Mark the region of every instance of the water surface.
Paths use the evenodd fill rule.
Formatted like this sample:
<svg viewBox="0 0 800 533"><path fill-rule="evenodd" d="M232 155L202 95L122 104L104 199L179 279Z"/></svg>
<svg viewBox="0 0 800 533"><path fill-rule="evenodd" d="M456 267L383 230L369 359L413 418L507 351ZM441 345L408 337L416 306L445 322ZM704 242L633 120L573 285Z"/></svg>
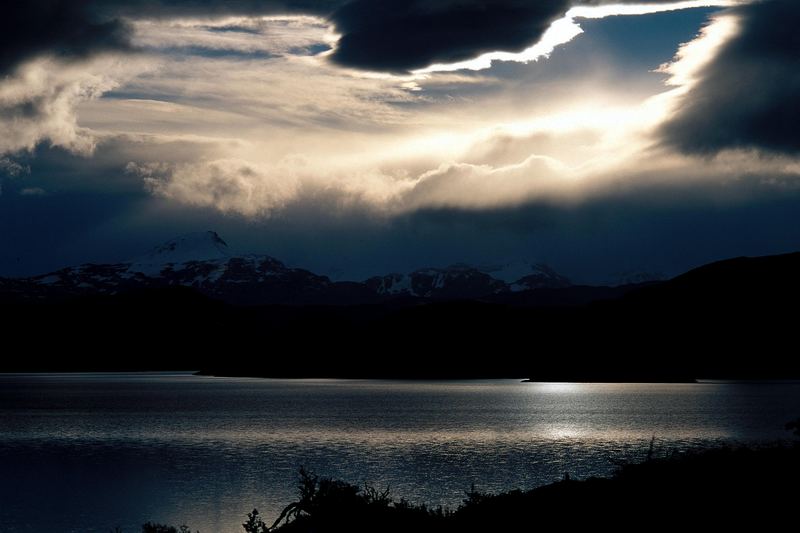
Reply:
<svg viewBox="0 0 800 533"><path fill-rule="evenodd" d="M270 380L199 377L184 373L0 375L0 523L3 531L106 532L117 525L132 533L146 520L188 524L203 533L238 532L245 514L255 506L270 518L294 498L298 466L303 465L319 474L391 489L393 495L414 501L455 507L473 482L482 491L530 488L559 479L567 472L573 477L610 474L616 460L643 458L654 435L657 454L712 444L766 442L789 438L783 424L800 415L800 383L747 384L725 383L677 384L532 384L510 380L434 382L319 380Z"/></svg>

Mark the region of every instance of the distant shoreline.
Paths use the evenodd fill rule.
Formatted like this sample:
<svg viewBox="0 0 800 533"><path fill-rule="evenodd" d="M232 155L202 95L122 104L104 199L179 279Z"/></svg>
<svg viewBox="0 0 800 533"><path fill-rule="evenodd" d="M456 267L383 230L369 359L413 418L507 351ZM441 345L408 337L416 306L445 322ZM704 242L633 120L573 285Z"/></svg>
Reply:
<svg viewBox="0 0 800 533"><path fill-rule="evenodd" d="M578 384L599 383L631 383L654 384L668 384L672 383L679 384L695 384L701 382L695 378L636 378L619 379L609 378L593 378L589 377L577 378L563 377L565 378L547 378L543 379L537 378L530 378L521 380L522 383L574 383Z"/></svg>
<svg viewBox="0 0 800 533"><path fill-rule="evenodd" d="M239 378L286 380L322 379L339 380L384 380L413 382L418 381L462 381L507 380L519 383L542 383L603 384L620 383L633 384L637 383L646 384L737 384L800 383L800 379L750 379L738 377L701 378L679 377L669 378L647 377L622 377L560 376L537 378L522 378L514 376L447 375L419 376L377 374L373 375L320 374L296 375L268 375L257 373L235 372L220 372L200 370L168 369L100 369L96 370L78 369L74 370L62 369L12 369L8 370L0 369L0 376L56 376L60 375L69 376L83 375L104 376L117 376L130 375L136 377L149 375L160 376Z"/></svg>
<svg viewBox="0 0 800 533"><path fill-rule="evenodd" d="M338 374L311 374L285 375L254 374L242 372L236 372L198 371L195 375L211 377L251 378L299 380L308 379L378 380L423 381L491 380L496 379L512 380L522 383L652 383L699 383L699 379L687 377L672 377L666 378L635 376L621 376L617 378L605 376L599 377L583 376L579 377L571 376L558 376L546 378L521 378L517 376L467 375L412 375L368 374L360 375Z"/></svg>
<svg viewBox="0 0 800 533"><path fill-rule="evenodd" d="M226 373L198 370L170 369L102 369L96 370L78 369L74 370L62 369L0 369L0 376L55 376L62 375L67 376L86 375L101 376L105 375L112 376L130 375L136 377L143 377L147 375L160 376L236 378L270 379L277 380L311 380L318 379L341 380L382 380L415 382L416 381L462 381L507 380L519 383L609 384L615 383L626 384L783 384L800 383L799 378L749 378L732 376L726 377L708 377L698 378L678 377L672 378L638 377L589 377L561 376L538 378L522 378L515 376L442 375L428 376L354 375L319 374L321 375L267 375L255 373Z"/></svg>

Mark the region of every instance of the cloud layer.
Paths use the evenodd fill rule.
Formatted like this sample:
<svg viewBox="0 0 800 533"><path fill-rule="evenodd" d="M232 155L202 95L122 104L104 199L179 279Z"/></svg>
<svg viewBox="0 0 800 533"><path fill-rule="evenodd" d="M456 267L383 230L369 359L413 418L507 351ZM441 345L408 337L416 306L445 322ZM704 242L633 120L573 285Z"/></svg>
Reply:
<svg viewBox="0 0 800 533"><path fill-rule="evenodd" d="M125 79L133 75L136 69L136 62L123 63L112 57L97 57L83 61L65 64L49 58L36 59L23 65L0 83L0 130L4 131L0 139L0 154L34 149L39 143L47 140L52 145L87 155L93 151L96 142L93 133L79 125L75 108L81 102L97 98L106 92L116 87Z"/></svg>
<svg viewBox="0 0 800 533"><path fill-rule="evenodd" d="M730 149L754 149L769 153L800 155L800 50L800 3L793 0L769 0L735 8L725 15L735 20L736 31L720 48L711 60L697 72L686 93L679 99L676 115L660 128L664 143L685 153L698 154L713 154Z"/></svg>
<svg viewBox="0 0 800 533"><path fill-rule="evenodd" d="M331 59L342 65L380 71L405 71L422 68L432 64L458 62L492 51L518 52L538 41L550 24L574 5L619 4L655 4L658 0L536 0L280 0L29 0L4 5L0 10L0 73L8 72L29 59L44 56L83 58L99 52L133 50L131 21L187 17L212 19L227 16L259 16L277 14L304 14L326 18L333 23L341 37Z"/></svg>
<svg viewBox="0 0 800 533"><path fill-rule="evenodd" d="M290 12L327 13L342 2L276 0L34 0L5 2L0 10L0 74L6 73L29 59L44 56L68 58L84 58L100 52L131 50L132 27L129 21L135 19L190 16L217 17L228 15L258 15Z"/></svg>

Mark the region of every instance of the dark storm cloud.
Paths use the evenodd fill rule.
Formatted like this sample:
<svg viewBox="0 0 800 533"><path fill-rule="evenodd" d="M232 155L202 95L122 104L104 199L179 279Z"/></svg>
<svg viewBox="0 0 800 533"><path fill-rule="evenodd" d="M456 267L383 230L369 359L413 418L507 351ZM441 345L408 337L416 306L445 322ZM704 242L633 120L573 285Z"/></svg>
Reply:
<svg viewBox="0 0 800 533"><path fill-rule="evenodd" d="M248 15L299 12L323 15L330 13L341 2L327 1L219 0L13 0L0 6L0 74L5 74L24 61L40 55L54 55L69 58L80 58L100 51L129 49L132 29L126 18L174 16L208 16L232 14Z"/></svg>
<svg viewBox="0 0 800 533"><path fill-rule="evenodd" d="M342 36L332 59L343 65L380 70L401 71L425 67L431 64L460 61L493 50L521 51L536 41L554 19L559 18L571 3L567 0L546 0L535 2L528 0L467 1L389 0L378 2L371 0L356 0L348 3L334 13L332 19Z"/></svg>
<svg viewBox="0 0 800 533"><path fill-rule="evenodd" d="M79 0L17 0L4 4L0 11L0 74L6 73L20 63L35 56L46 53L70 57L81 57L100 50L126 48L130 32L129 27L119 19L105 19L94 15L91 2Z"/></svg>
<svg viewBox="0 0 800 533"><path fill-rule="evenodd" d="M734 12L741 16L741 28L739 33L723 47L711 63L704 69L698 83L683 97L678 114L661 128L664 143L687 153L700 154L713 154L725 149L757 149L767 152L794 155L800 154L800 32L800 3L796 0L770 0L738 8Z"/></svg>
<svg viewBox="0 0 800 533"><path fill-rule="evenodd" d="M401 71L428 66L433 63L464 60L488 51L519 51L535 43L551 22L563 15L572 4L596 4L604 2L567 0L212 0L14 0L0 7L0 74L6 73L27 59L45 54L67 57L80 57L103 50L122 50L130 48L131 27L128 19L181 16L259 15L281 13L307 14L328 17L335 25L342 39L332 58L339 64L359 68L387 71Z"/></svg>
<svg viewBox="0 0 800 533"><path fill-rule="evenodd" d="M535 44L552 22L561 17L574 5L600 5L608 3L660 3L658 0L377 0L354 0L347 2L330 17L341 36L332 58L337 63L352 67L383 71L406 71L429 66L436 63L450 63L470 59L486 52L498 51L519 52Z"/></svg>

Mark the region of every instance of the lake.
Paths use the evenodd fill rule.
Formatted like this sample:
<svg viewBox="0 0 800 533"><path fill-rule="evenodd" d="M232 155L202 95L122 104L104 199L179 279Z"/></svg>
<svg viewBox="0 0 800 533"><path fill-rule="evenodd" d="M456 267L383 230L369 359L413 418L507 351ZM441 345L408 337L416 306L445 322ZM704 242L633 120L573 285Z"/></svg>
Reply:
<svg viewBox="0 0 800 533"><path fill-rule="evenodd" d="M497 492L514 488L527 489L562 478L566 472L576 478L613 473L615 461L643 459L654 436L656 456L696 447L729 443L760 443L792 438L783 425L800 415L800 383L596 384L523 383L516 380L413 382L366 380L274 380L202 377L184 373L112 374L0 374L0 529L5 532L107 532L116 526L133 533L147 520L189 525L203 533L241 532L240 524L253 506L272 519L295 497L299 465L318 474L391 489L391 494L414 502L455 507L473 483L481 491Z"/></svg>

